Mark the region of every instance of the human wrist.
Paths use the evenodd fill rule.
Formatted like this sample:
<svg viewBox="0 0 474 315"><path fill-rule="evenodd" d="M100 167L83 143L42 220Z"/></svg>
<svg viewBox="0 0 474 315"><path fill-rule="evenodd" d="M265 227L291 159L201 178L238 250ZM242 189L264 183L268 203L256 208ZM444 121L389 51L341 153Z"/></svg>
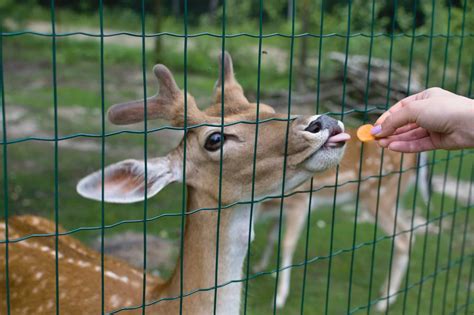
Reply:
<svg viewBox="0 0 474 315"><path fill-rule="evenodd" d="M466 106L466 111L460 115L459 132L460 137L458 139L461 145L460 148L474 148L474 100L466 97L462 97Z"/></svg>

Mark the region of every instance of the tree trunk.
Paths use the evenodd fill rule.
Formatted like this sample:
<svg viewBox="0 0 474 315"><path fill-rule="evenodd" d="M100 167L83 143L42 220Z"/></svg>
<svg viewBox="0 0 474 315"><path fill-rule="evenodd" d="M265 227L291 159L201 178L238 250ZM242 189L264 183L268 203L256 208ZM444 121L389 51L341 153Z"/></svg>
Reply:
<svg viewBox="0 0 474 315"><path fill-rule="evenodd" d="M155 0L154 4L155 14L155 33L160 33L162 29L161 19L162 15L161 12L162 14L161 0ZM157 36L156 38L155 36L154 58L154 62L159 64L162 60L161 61L162 45L162 38L161 36Z"/></svg>
<svg viewBox="0 0 474 315"><path fill-rule="evenodd" d="M216 18L216 14L217 8L219 4L219 0L210 0L209 3L209 15L212 21L215 22Z"/></svg>
<svg viewBox="0 0 474 315"><path fill-rule="evenodd" d="M300 38L301 44L299 54L298 80L300 82L299 87L304 90L305 88L304 81L305 83L304 76L307 63L308 51L308 41L309 39L306 35ZM309 0L303 0L302 3L301 11L302 27L301 32L306 34L309 30L309 23L310 5Z"/></svg>
<svg viewBox="0 0 474 315"><path fill-rule="evenodd" d="M293 0L288 0L287 13L287 20L291 22L293 13Z"/></svg>
<svg viewBox="0 0 474 315"><path fill-rule="evenodd" d="M172 9L174 16L178 17L180 14L180 0L172 0Z"/></svg>
<svg viewBox="0 0 474 315"><path fill-rule="evenodd" d="M219 2L219 0L210 0L209 5L209 11L211 14L215 14L215 12L217 9Z"/></svg>

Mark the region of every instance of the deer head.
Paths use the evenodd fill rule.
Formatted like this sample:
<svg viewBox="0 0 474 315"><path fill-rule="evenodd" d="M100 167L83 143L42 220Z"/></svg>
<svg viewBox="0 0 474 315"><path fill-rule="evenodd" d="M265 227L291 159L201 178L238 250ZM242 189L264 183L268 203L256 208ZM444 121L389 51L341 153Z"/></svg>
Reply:
<svg viewBox="0 0 474 315"><path fill-rule="evenodd" d="M287 115L275 113L271 106L260 104L257 152L253 152L256 128L257 106L247 100L239 83L235 79L231 57L225 52L223 73L216 82L214 96L215 103L206 110L201 112L191 94L186 95L180 90L171 73L164 65L156 65L153 70L159 82L159 93L147 99L113 105L108 112L109 120L115 124L129 124L144 121L145 103L147 107L147 119L165 119L175 126L183 127L186 113L187 127L186 138L186 184L214 200L218 200L220 164L220 150L222 150L222 202L226 204L249 198L251 193L252 180L255 180L255 196L262 196L281 192L286 141L287 142L286 155L286 189L291 190L308 179L315 173L336 165L343 155L345 142L349 137L344 131L344 127L341 122L324 115L292 117L288 123ZM101 186L104 185L104 200L108 202L126 203L140 201L145 198L145 166L143 161L135 160L126 160L109 166L104 169L104 184L101 180L102 172L98 171L81 180L77 187L78 192L85 197L101 201ZM171 182L180 181L183 176L183 164L184 140L166 156L147 160L147 197L150 198ZM254 154L256 154L256 177L252 179L252 173ZM224 122L221 121L221 99L224 99ZM187 109L185 114L185 98L187 98ZM222 134L221 123L225 123Z"/></svg>

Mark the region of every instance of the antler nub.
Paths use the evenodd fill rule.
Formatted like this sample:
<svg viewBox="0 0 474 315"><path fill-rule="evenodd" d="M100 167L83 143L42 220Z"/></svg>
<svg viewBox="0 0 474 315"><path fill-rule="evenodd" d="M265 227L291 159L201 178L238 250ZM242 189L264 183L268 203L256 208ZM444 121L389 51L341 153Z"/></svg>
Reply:
<svg viewBox="0 0 474 315"><path fill-rule="evenodd" d="M159 82L159 92L161 97L171 98L177 97L181 92L170 70L165 66L161 64L154 65L153 71L155 75Z"/></svg>
<svg viewBox="0 0 474 315"><path fill-rule="evenodd" d="M223 54L224 56L224 60L222 63L222 54L223 53L219 54L218 60L219 68L219 76L216 83L216 87L220 87L222 84L222 67L224 63L224 79L225 83L233 83L235 80L234 74L233 63L232 59L230 55L226 50Z"/></svg>
<svg viewBox="0 0 474 315"><path fill-rule="evenodd" d="M216 82L215 87L215 94L214 98L216 103L220 103L222 96L222 92L224 92L224 100L229 107L236 106L241 106L244 104L248 104L248 100L244 95L243 90L239 83L235 79L232 59L229 53L225 50L224 55L220 54L218 59L219 69L219 76ZM224 79L224 91L222 91L222 76ZM223 65L224 69L221 69Z"/></svg>

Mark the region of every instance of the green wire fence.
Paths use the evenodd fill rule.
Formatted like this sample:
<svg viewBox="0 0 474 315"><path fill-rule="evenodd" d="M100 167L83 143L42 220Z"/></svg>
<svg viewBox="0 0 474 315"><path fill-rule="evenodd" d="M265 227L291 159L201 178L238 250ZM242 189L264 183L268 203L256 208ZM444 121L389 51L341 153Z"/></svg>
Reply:
<svg viewBox="0 0 474 315"><path fill-rule="evenodd" d="M370 21L370 32L353 31L354 25L361 22L351 20L358 4L350 0L345 5L347 12L346 30L342 33L335 32L324 25L329 0L317 1L313 15L318 18L318 28L307 32L298 32L297 0L291 0L292 9L288 33L265 32L265 6L271 6L272 2L252 1L258 20L258 29L252 32L229 33L227 24L228 1L222 0L221 7L220 32L189 32L189 3L183 0L183 33L170 32L150 33L146 29L147 8L144 0L140 1L140 32L107 32L104 23L104 0L98 2L99 32L57 32L56 3L50 0L50 33L33 30L2 30L0 38L0 88L2 111L2 170L4 235L0 236L0 261L4 262L2 278L4 282L0 314L12 314L10 287L11 276L10 246L32 239L55 238L55 310L51 313L61 314L59 253L59 238L66 235L80 235L83 231L100 233L100 268L101 286L97 292L101 299L101 312L106 314L105 287L105 253L106 233L140 223L143 236L142 300L140 305L118 308L109 313L118 314L134 309L145 314L147 307L172 300L179 300L179 314L183 313L183 300L200 292L213 291L213 314L217 313L219 290L233 283L243 283L241 312L245 314L294 314L377 313L373 306L397 295L397 301L385 310L385 314L471 314L473 301L474 248L472 242L474 233L472 184L474 180L474 150L469 149L453 152L434 151L427 162L418 155L416 168L402 168L405 157L401 154L399 171L386 174L382 171L385 151L381 150L378 174L364 178L362 171L364 145L360 151L357 181L343 181L337 172L333 186L317 187L317 178L311 179L310 188L287 192L285 188L287 164L288 138L294 109L295 82L296 46L299 40L310 40L317 48L313 57L316 71L311 75L316 79L312 90L316 95L313 114L325 113L324 101L320 99L326 50L335 41L344 41L343 77L339 111L327 113L345 122L348 116L361 115L360 124L369 122L369 116L392 106L394 54L408 54L408 79L403 95L413 94L412 86L416 71L424 73L424 89L436 85L473 98L474 58L465 47L474 47L474 5L466 0L456 4L462 11L461 23L452 25L453 1L446 1L446 10L439 10L439 1L400 1L410 4L411 12L403 18L409 21L410 31L404 32L397 25L400 2L392 0L389 32L376 32L377 1L372 0L366 16ZM106 69L106 40L117 35L140 39L142 96L145 100L145 118L147 113L147 73L150 65L146 51L148 38L180 38L183 51L183 88L186 96L192 76L189 66L190 51L189 42L209 38L220 39L221 65L224 69L224 51L228 49L228 42L245 38L257 40L256 120L224 123L224 72L220 73L222 83L220 124L189 125L186 113L183 127L149 125L145 119L143 129L107 131L106 111L109 106ZM288 40L288 59L283 61L288 67L286 120L286 140L280 194L257 198L253 179L250 199L228 204L222 202L223 162L219 163L218 206L187 211L186 158L186 136L184 142L182 183L179 190L181 208L154 215L152 201L147 201L147 160L151 154L151 137L168 130L179 131L184 135L190 130L204 126L218 126L223 134L225 127L241 124L254 125L252 179L256 178L259 125L270 121L259 116L262 96L266 87L261 77L263 70L264 42L274 38ZM100 166L104 183L108 152L107 141L122 134L142 139L142 155L145 162L145 196L141 218L120 220L107 224L106 216L113 206L106 206L104 186L101 187L100 224L60 230L63 208L60 197L66 188L61 188L61 142L83 138L100 140ZM147 263L147 239L154 224L167 219L178 219L180 234L178 243L180 259L175 271L184 274L184 231L186 217L204 211L217 212L214 285L187 292L184 288L185 277L181 276L179 295L163 297L152 301L146 299L149 270ZM8 72L4 55L7 40L33 37L51 44L51 73L53 121L53 136L10 136L7 115L9 91L5 83ZM62 70L57 67L58 40L79 36L99 40L99 54L100 132L61 133L59 126L58 76ZM9 236L9 219L15 215L11 197L15 171L12 166L17 162L9 158L11 147L27 146L31 143L53 143L53 208L54 233L29 234L18 237ZM250 211L246 256L241 277L223 284L218 278L221 234L221 212L237 205L250 205ZM267 271L251 272L262 245L252 246L252 229L258 204L273 199L281 200L278 213L277 248L273 267ZM283 266L280 258L284 224L285 199L300 194L308 195L306 225L295 262L288 266ZM378 264L382 260L385 269L391 269L394 258L395 237L409 233L408 267L400 290L394 293L377 292L380 275ZM367 72L359 81L364 82L362 107L353 108L348 100L348 70L353 42L369 41L363 55L367 60ZM379 203L383 197L382 180L389 175L398 176L396 191L395 220L392 235L379 236ZM384 103L375 104L370 101L374 56L380 54L377 39L388 40L388 69ZM361 184L371 179L377 180L375 225L368 227L359 223ZM427 222L417 223L415 213L420 213L418 184L421 169L430 167L429 184L437 176L441 181L442 191L434 191L422 211ZM280 311L277 307L277 287L282 272L289 269L300 277L292 283L288 305ZM337 190L352 183L357 185L354 213L343 213L337 202L341 197ZM323 189L333 189L332 205L327 213L312 212L313 194ZM402 195L402 175L410 171L415 171L415 184L408 203ZM422 6L430 12L429 34L417 32L417 11ZM397 218L404 205L409 203L410 228L401 232L396 230ZM439 78L431 72L433 65L433 51L442 49L442 68ZM419 60L415 47L428 41L425 59ZM437 18L447 15L445 31L438 33ZM408 51L397 52L397 41L409 40ZM322 218L329 222L326 234L315 226ZM258 296L263 288L271 288L267 302ZM464 199L460 198L460 186L467 183L468 194ZM437 227L438 235L428 235L431 226ZM449 185L454 185L454 197L446 193ZM188 99L184 97L184 113L188 111ZM423 64L423 70L415 69L414 63ZM346 236L346 245L339 237L340 232ZM349 220L341 230L337 223ZM219 152L220 160L225 156L221 145ZM414 244L415 232L422 234ZM359 279L361 270L365 271L364 280ZM389 271L388 284L393 281ZM464 67L468 59L470 68Z"/></svg>

